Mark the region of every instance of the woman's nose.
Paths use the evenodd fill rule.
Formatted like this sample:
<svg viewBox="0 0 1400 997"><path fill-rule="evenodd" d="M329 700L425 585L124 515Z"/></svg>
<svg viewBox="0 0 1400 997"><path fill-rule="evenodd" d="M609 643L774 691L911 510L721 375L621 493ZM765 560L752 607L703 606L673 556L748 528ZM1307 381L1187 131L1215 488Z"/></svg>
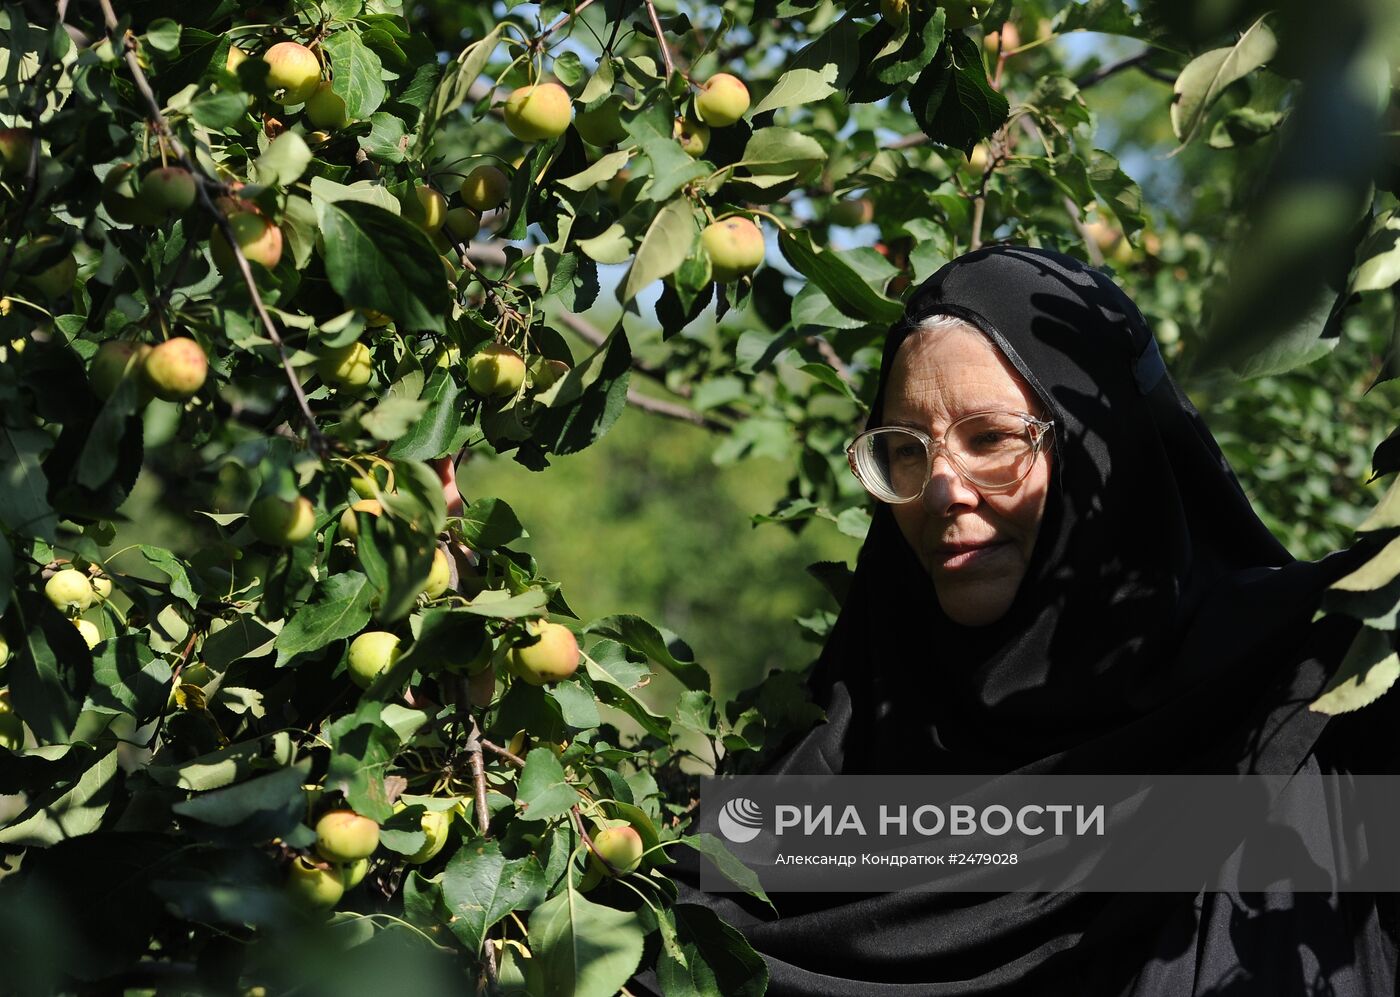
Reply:
<svg viewBox="0 0 1400 997"><path fill-rule="evenodd" d="M925 504L932 512L940 514L957 505L975 506L980 498L979 492L964 477L945 452L939 451L933 459L929 480L925 487L923 497Z"/></svg>

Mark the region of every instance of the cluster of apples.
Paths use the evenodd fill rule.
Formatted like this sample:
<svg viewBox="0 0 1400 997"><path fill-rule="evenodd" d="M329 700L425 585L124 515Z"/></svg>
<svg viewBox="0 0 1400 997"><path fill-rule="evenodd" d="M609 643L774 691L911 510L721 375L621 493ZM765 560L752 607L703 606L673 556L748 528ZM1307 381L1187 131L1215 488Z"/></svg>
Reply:
<svg viewBox="0 0 1400 997"><path fill-rule="evenodd" d="M511 674L532 685L542 686L566 680L575 674L581 661L577 638L567 626L537 619L526 624L526 633L535 640L529 643L517 642L506 651L506 663ZM347 666L350 678L358 687L367 688L398 661L402 653L400 637L388 631L370 630L358 635L351 643L347 657ZM461 664L461 670L473 677L487 672L493 662L494 651L489 640L483 650L470 661ZM447 588L444 579L439 595Z"/></svg>
<svg viewBox="0 0 1400 997"><path fill-rule="evenodd" d="M316 840L312 854L300 854L294 857L287 871L286 887L290 895L302 905L316 909L329 909L339 903L345 892L357 886L368 872L370 860L380 844L380 824L343 806L323 813L315 823ZM435 857L448 843L453 814L462 810L458 804L451 809L424 811L419 823L426 840L415 853L401 858L407 864L422 864ZM396 813L407 809L407 804L400 800L393 805ZM318 787L307 787L312 793L319 794Z"/></svg>
<svg viewBox="0 0 1400 997"><path fill-rule="evenodd" d="M174 336L155 346L123 339L105 341L99 346L91 362L89 373L90 382L96 394L104 400L110 398L125 377L139 378L138 390L143 401L152 395L165 401L182 402L195 396L206 381L209 367L207 355L197 341L185 336Z"/></svg>
<svg viewBox="0 0 1400 997"><path fill-rule="evenodd" d="M99 628L91 621L83 619L79 616L93 606L110 598L113 588L111 579L101 574L90 575L75 568L69 567L56 570L45 583L44 591L46 597L52 605L72 621L89 648L94 648L103 640ZM4 652L8 656L8 646Z"/></svg>

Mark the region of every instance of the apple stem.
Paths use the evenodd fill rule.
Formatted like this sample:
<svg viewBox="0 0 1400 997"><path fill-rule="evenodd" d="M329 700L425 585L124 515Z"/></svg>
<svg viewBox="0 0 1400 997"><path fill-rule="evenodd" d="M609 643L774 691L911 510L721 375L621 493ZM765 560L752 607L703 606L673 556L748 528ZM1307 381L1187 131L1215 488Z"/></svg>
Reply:
<svg viewBox="0 0 1400 997"><path fill-rule="evenodd" d="M212 216L230 248L249 291L252 302L268 337L277 350L291 389L307 427L308 444L318 456L326 456L328 444L316 423L307 399L288 357L285 346L266 308L247 260L225 214L217 208L209 196L207 185L223 186L205 175L172 132L136 55L134 40L129 37L119 40L114 36L119 24L110 0L99 0L106 26L107 36L114 46L120 44L135 85L148 106L154 130L163 143L168 141L171 149L196 181L196 192L202 207Z"/></svg>
<svg viewBox="0 0 1400 997"><path fill-rule="evenodd" d="M537 38L532 41L532 47L539 47L548 36L568 22L592 4L595 0L581 0L573 10L563 15L545 29Z"/></svg>
<svg viewBox="0 0 1400 997"><path fill-rule="evenodd" d="M579 807L575 804L571 808L571 814L574 819L577 830L589 851L599 860L608 871L610 875L616 878L622 876L621 871L611 864L599 851L586 831Z"/></svg>

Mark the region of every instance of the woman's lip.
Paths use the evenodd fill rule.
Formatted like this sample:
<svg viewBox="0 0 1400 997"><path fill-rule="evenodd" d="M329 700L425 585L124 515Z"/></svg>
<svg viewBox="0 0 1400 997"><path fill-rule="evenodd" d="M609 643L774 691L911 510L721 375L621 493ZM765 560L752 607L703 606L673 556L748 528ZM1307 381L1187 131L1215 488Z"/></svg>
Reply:
<svg viewBox="0 0 1400 997"><path fill-rule="evenodd" d="M985 544L938 548L933 553L933 559L938 566L945 569L956 569L975 564L997 555L998 549L1007 546L1008 541L998 541Z"/></svg>

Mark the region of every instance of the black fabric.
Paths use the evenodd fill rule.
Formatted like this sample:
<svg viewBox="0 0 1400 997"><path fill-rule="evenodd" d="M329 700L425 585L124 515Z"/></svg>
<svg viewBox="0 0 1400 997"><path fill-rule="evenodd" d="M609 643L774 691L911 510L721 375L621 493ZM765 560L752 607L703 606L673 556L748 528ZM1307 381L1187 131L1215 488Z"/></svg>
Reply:
<svg viewBox="0 0 1400 997"><path fill-rule="evenodd" d="M1307 709L1339 662L1359 624L1344 617L1313 618L1323 590L1376 551L1374 537L1315 562L1295 561L1259 520L1200 416L1162 368L1151 333L1136 307L1107 276L1061 254L1020 247L991 247L954 260L918 289L885 343L880 382L867 428L880 425L888 375L898 345L929 315L956 314L984 332L1030 384L1055 422L1050 490L1031 563L1008 613L987 627L961 626L942 614L933 585L881 503L859 556L851 590L809 682L827 717L768 769L773 773L1096 773L1397 771L1394 738L1400 697L1390 696L1355 714L1330 719ZM1394 994L1396 973L1395 897L1351 894L781 894L774 898L780 917L748 898L703 893L690 849L677 849L682 903L704 903L738 927L769 963L773 994L1185 995ZM656 985L650 973L628 988L643 994Z"/></svg>

